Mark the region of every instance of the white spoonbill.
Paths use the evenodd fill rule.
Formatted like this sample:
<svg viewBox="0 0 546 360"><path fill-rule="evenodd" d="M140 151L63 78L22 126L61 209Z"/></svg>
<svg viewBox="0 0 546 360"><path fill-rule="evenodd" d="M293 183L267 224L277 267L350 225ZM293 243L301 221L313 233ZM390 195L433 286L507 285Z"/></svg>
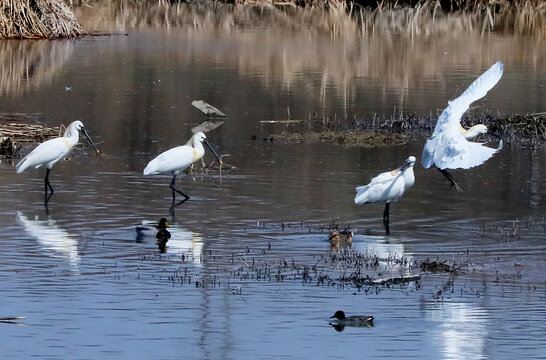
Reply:
<svg viewBox="0 0 546 360"><path fill-rule="evenodd" d="M182 201L187 201L190 197L174 187L177 175L190 166L204 157L205 150L202 144L205 143L213 153L221 165L223 163L214 150L206 140L205 134L201 132L197 132L192 137L185 145L173 148L162 153L148 163L143 172L144 175L152 175L162 173L172 173L173 175L170 187L172 189L173 205L175 201L175 191L186 198Z"/></svg>
<svg viewBox="0 0 546 360"><path fill-rule="evenodd" d="M42 166L47 167L45 179L45 203L47 204L54 191L49 181L48 177L53 165L65 157L79 141L79 130L83 133L98 154L100 153L86 131L82 122L78 120L71 123L67 128L63 136L48 140L39 145L19 162L16 167L16 173L21 173L30 167L38 168ZM48 190L48 186L51 193L47 196Z"/></svg>
<svg viewBox="0 0 546 360"><path fill-rule="evenodd" d="M456 99L448 102L448 107L444 109L438 120L432 137L426 141L422 155L422 163L425 168L435 165L458 191L462 191L453 179L446 169L468 169L482 164L502 148L502 138L497 149L487 147L482 143L478 143L467 141L479 135L487 133L500 138L497 134L489 132L485 125L479 124L465 130L460 123L462 115L469 109L470 104L486 95L489 90L495 86L502 76L503 72L503 65L499 60L477 79Z"/></svg>
<svg viewBox="0 0 546 360"><path fill-rule="evenodd" d="M383 217L383 222L387 236L390 234L389 223L389 210L391 201L396 201L404 194L405 190L412 186L415 180L413 169L416 159L414 156L410 156L401 167L387 172L382 173L372 179L368 185L356 187L356 195L354 200L355 204L359 205L372 202L386 202Z"/></svg>

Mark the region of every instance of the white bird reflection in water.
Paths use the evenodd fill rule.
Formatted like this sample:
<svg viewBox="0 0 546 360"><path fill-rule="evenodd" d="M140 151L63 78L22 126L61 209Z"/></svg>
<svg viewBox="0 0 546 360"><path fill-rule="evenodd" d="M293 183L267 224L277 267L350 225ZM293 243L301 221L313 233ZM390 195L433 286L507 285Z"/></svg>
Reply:
<svg viewBox="0 0 546 360"><path fill-rule="evenodd" d="M375 236L355 235L353 242L353 248L357 251L366 254L370 255L374 255L380 258L399 257L397 258L404 256L404 244L395 243L391 241L387 241L388 237L379 236Z"/></svg>
<svg viewBox="0 0 546 360"><path fill-rule="evenodd" d="M440 324L434 327L438 332L438 336L442 344L443 358L448 359L476 359L487 358L488 356L485 352L485 340L488 336L487 329L487 321L488 317L486 309L477 307L476 303L460 303L442 302L441 305L434 304L434 308L430 309L427 308L426 315L427 320Z"/></svg>
<svg viewBox="0 0 546 360"><path fill-rule="evenodd" d="M17 221L29 235L37 239L38 243L45 252L56 254L56 257L62 257L68 259L69 262L72 269L77 271L79 270L80 256L78 253L78 242L65 230L58 226L55 220L48 218L44 220L39 220L37 216L33 219L30 219L20 211L17 211Z"/></svg>
<svg viewBox="0 0 546 360"><path fill-rule="evenodd" d="M383 266L391 272L393 276L404 275L409 275L410 273L407 265L413 263L413 257L405 253L404 245L399 243L395 243L391 241L386 241L390 238L381 236L375 236L355 235L352 246L354 251L369 256L377 256L379 264ZM403 259L406 261L401 261Z"/></svg>
<svg viewBox="0 0 546 360"><path fill-rule="evenodd" d="M202 266L203 236L201 233L194 232L171 224L168 229L171 235L171 236L166 242L156 238L156 234L157 230L152 231L149 235L141 233L137 233L135 240L138 243L155 243L158 247L159 251L163 253L178 254L183 256L184 260L195 265ZM150 222L146 222L148 225Z"/></svg>

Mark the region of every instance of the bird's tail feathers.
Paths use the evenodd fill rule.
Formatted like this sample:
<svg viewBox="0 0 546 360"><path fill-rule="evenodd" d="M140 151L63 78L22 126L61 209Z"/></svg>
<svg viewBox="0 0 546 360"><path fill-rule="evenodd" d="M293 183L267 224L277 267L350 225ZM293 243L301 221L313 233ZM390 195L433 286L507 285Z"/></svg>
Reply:
<svg viewBox="0 0 546 360"><path fill-rule="evenodd" d="M16 173L19 174L23 172L28 166L27 157L24 157L16 166Z"/></svg>
<svg viewBox="0 0 546 360"><path fill-rule="evenodd" d="M150 175L154 173L155 171L155 165L154 167L152 163L149 163L143 171L143 175Z"/></svg>
<svg viewBox="0 0 546 360"><path fill-rule="evenodd" d="M354 200L355 204L359 205L362 204L366 203L368 200L366 192L368 190L369 186L367 185L365 186L360 186L355 188L355 189L357 193Z"/></svg>

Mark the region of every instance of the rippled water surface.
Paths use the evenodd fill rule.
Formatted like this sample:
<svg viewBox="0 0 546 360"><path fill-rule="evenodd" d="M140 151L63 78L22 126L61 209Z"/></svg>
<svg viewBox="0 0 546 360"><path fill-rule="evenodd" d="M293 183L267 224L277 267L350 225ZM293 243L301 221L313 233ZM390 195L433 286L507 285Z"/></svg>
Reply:
<svg viewBox="0 0 546 360"><path fill-rule="evenodd" d="M409 154L419 159L425 137L414 137L404 145L373 149L323 144L286 144L261 140L285 128L259 122L265 120L304 119L315 113L349 124L356 117L390 116L393 112L435 114L498 58L505 62L505 73L500 83L477 106L482 110L504 114L543 112L546 80L545 49L536 37L494 33L386 38L380 34L342 40L320 32L283 30L269 26L242 29L139 27L125 26L127 34L68 41L1 42L3 60L12 55L11 78L4 65L0 112L33 114L31 120L54 127L80 118L105 155L98 158L87 148L74 150L69 159L56 164L50 176L55 192L46 210L43 204L43 170L29 170L18 176L11 160L0 162L0 282L2 287L0 316L24 316L23 326L1 323L0 352L5 358L329 358L370 357L455 359L508 358L544 358L546 321L545 149L509 145L480 168L452 172L465 192L456 193L438 172L415 165L416 184L391 209L391 236L385 238L382 223L383 204L353 205L354 189L380 172L398 167ZM197 172L180 176L176 184L192 198L171 210L170 175L142 177L142 169L157 153L188 141L192 128L205 118L189 104L195 99L204 99L230 116L224 125L206 135L215 148L235 170L225 172ZM357 270L349 264L332 262L327 228L335 222L354 231L353 250L380 259L375 267L360 269L372 279L421 274L421 280L400 285L357 287L339 280ZM167 217L172 235L165 253L160 252L154 238L136 239L134 224ZM328 324L328 317L341 308L350 314L369 314L375 316L374 328L345 328L340 333ZM426 273L411 265L426 259L454 262L462 267L456 275ZM27 65L24 77L15 64Z"/></svg>

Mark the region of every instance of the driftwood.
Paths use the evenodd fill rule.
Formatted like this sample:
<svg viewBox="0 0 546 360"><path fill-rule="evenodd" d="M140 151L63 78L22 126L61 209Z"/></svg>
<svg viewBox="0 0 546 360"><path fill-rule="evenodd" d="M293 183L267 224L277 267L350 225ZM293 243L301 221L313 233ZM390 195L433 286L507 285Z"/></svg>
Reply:
<svg viewBox="0 0 546 360"><path fill-rule="evenodd" d="M371 282L375 285L383 285L400 284L419 281L421 277L420 275L412 275L408 276L393 277L387 278L382 278L374 280Z"/></svg>
<svg viewBox="0 0 546 360"><path fill-rule="evenodd" d="M47 139L59 136L60 127L50 128L37 124L15 123L4 123L0 122L0 137L7 137L12 139L17 142L41 142Z"/></svg>
<svg viewBox="0 0 546 360"><path fill-rule="evenodd" d="M21 148L20 143L27 142L32 142L37 143L60 135L62 129L58 127L54 128L49 128L41 125L28 123L36 115L29 115L18 113L0 113L0 158L13 158L18 156L19 151Z"/></svg>
<svg viewBox="0 0 546 360"><path fill-rule="evenodd" d="M218 117L224 118L228 116L216 108L202 100L195 100L190 104L206 115L213 118Z"/></svg>

